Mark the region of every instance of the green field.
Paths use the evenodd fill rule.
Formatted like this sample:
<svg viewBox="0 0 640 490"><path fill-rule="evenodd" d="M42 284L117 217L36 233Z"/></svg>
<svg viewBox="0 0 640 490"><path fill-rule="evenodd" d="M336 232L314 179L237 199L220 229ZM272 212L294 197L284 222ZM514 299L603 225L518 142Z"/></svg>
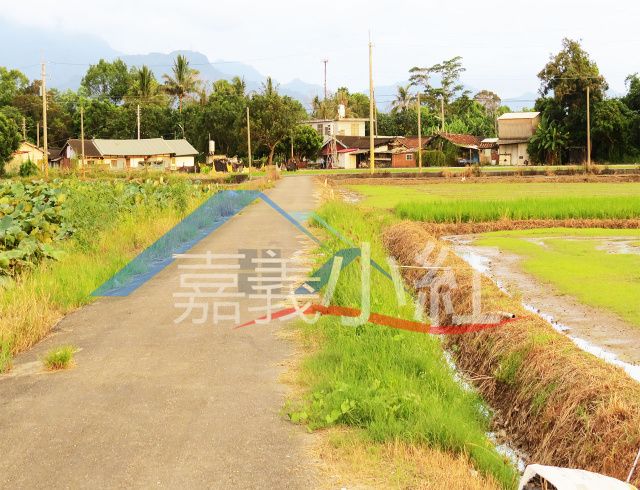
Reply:
<svg viewBox="0 0 640 490"><path fill-rule="evenodd" d="M589 305L602 308L619 316L631 324L640 328L640 253L639 240L640 230L570 229L566 228L490 232L482 235L475 243L480 246L493 246L520 255L524 258L522 265L524 271L544 282L553 285L560 294L568 294ZM631 248L636 248L636 253L609 253L596 247L602 246L603 237L622 237L617 242L626 241Z"/></svg>
<svg viewBox="0 0 640 490"><path fill-rule="evenodd" d="M396 185L349 185L347 187L367 197L359 203L366 207L393 209L401 202L410 201L429 203L437 201L456 200L511 200L521 198L544 197L564 197L568 198L577 197L602 196L640 196L640 183L474 183L464 184L460 182L453 183Z"/></svg>

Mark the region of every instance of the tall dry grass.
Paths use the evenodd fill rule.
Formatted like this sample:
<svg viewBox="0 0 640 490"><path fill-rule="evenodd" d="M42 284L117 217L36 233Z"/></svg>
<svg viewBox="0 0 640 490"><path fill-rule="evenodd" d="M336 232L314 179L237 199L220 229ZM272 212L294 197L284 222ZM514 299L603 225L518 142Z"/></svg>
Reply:
<svg viewBox="0 0 640 490"><path fill-rule="evenodd" d="M498 328L446 338L455 349L456 364L469 375L483 396L498 412L499 417L513 441L528 453L532 462L551 465L585 469L625 480L640 445L640 385L619 368L609 364L581 350L566 337L558 333L543 319L526 311L518 301L504 293L484 275L482 281L482 304L484 312L507 311L526 318ZM446 245L427 233L421 224L405 222L393 226L384 234L385 244L402 265L419 266L414 257L428 244L436 244L435 254ZM449 250L445 264L462 269L455 271L458 289L451 292L455 307L470 310L471 280L467 264ZM405 282L412 284L424 273L417 269L404 269ZM637 486L640 482L640 474L635 474L634 481Z"/></svg>

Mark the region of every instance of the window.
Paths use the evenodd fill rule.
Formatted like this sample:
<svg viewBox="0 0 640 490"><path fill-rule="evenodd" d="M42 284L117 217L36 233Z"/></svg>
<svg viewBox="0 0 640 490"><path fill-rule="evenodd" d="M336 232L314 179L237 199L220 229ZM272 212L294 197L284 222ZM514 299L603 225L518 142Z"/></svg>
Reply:
<svg viewBox="0 0 640 490"><path fill-rule="evenodd" d="M316 129L319 135L323 135L323 125L321 124L317 124L316 127Z"/></svg>
<svg viewBox="0 0 640 490"><path fill-rule="evenodd" d="M358 126L360 126L356 123L352 123L351 126L351 135L354 136L359 136Z"/></svg>
<svg viewBox="0 0 640 490"><path fill-rule="evenodd" d="M405 156L407 161L409 161L413 160L413 154L406 154Z"/></svg>

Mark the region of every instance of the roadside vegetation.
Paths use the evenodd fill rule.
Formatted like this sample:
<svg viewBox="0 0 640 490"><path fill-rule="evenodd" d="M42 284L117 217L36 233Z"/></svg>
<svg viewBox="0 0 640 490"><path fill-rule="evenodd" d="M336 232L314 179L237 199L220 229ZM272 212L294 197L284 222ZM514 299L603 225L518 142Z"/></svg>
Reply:
<svg viewBox="0 0 640 490"><path fill-rule="evenodd" d="M501 327L457 336L447 336L446 340L458 367L474 377L474 384L499 415L493 424L504 428L511 441L524 449L532 461L543 464L580 468L626 479L640 443L640 387L623 370L579 349L570 339L554 330L544 319L525 310L517 298L507 295L485 276L482 281L482 311L507 311L523 319ZM402 271L407 284L413 284L424 272L411 267L420 265L414 258L429 244L434 246L432 254L437 255L444 245L426 232L420 223L405 222L394 225L383 234L385 244L401 265L409 266ZM472 285L469 276L461 272L467 264L449 250L444 265L453 267L457 288L451 291L452 302L457 308L469 306ZM445 322L447 317L441 316L441 322Z"/></svg>
<svg viewBox="0 0 640 490"><path fill-rule="evenodd" d="M66 314L94 299L88 295L175 225L188 213L217 191L215 185L195 185L181 179L168 183L163 180L85 182L72 179L46 183L39 181L22 183L18 181L4 181L0 186L5 202L0 204L3 214L0 224L10 219L12 224L6 228L0 242L0 258L9 256L0 270L0 372L11 368L11 360L14 355L27 349L45 337L56 322ZM270 184L261 180L234 188L261 188ZM28 257L24 250L33 251ZM49 225L48 234L43 230Z"/></svg>
<svg viewBox="0 0 640 490"><path fill-rule="evenodd" d="M316 324L297 323L303 344L307 346L308 357L302 362L300 379L307 389L304 396L287 404L286 411L293 421L306 423L311 430L334 426L347 426L357 428L364 444L398 443L403 445L434 448L456 455L463 455L485 476L496 479L507 489L515 484L516 473L513 463L499 454L487 436L489 412L479 396L461 384L452 368L447 362L438 337L392 329L367 323L357 327L344 326L339 318L321 317ZM347 204L329 203L320 210L319 215L348 239L359 245L363 242L371 243L371 259L385 266L387 254L381 242L379 228L389 223L389 218L352 209ZM410 300L406 306L399 306L393 283L376 271L372 271L371 282L376 293L372 298L371 311L407 319L414 319L414 309ZM333 304L354 308L360 308L361 283L360 264L356 261L342 271L333 299ZM329 237L324 242L331 252L320 252L319 263L326 261L332 253L345 247L345 242L335 237Z"/></svg>
<svg viewBox="0 0 640 490"><path fill-rule="evenodd" d="M52 348L43 355L41 359L42 362L47 369L51 371L66 369L73 366L72 360L74 353L79 349L72 345L66 345L62 346L57 346Z"/></svg>

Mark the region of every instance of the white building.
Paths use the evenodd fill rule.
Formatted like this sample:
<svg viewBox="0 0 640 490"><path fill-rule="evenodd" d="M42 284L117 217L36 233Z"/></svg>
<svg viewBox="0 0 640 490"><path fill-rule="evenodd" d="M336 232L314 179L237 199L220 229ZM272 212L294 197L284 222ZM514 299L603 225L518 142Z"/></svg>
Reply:
<svg viewBox="0 0 640 490"><path fill-rule="evenodd" d="M539 112L524 112L520 113L508 113L503 115L498 118L498 131L499 165L524 165L529 164L530 159L527 150L527 145L532 136L536 133L538 125L541 121L541 116Z"/></svg>

